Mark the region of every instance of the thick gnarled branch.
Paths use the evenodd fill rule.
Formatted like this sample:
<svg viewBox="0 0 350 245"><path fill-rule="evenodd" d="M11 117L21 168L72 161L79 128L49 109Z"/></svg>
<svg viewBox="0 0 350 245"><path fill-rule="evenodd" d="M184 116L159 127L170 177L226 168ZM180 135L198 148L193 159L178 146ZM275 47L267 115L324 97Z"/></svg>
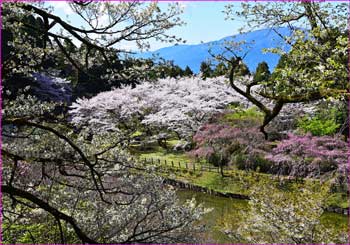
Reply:
<svg viewBox="0 0 350 245"><path fill-rule="evenodd" d="M19 197L27 200L35 204L42 209L46 211L52 215L58 220L62 220L70 224L79 238L83 243L92 244L97 244L98 242L89 237L78 225L76 221L72 217L65 214L53 207L46 202L40 199L34 195L26 191L24 191L14 187L6 185L2 185L1 190L2 192L10 195Z"/></svg>

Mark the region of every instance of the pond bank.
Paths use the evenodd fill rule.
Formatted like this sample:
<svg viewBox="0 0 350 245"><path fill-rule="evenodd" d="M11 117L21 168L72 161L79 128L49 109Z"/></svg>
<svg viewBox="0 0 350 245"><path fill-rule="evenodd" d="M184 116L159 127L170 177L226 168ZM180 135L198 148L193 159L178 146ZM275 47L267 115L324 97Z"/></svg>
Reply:
<svg viewBox="0 0 350 245"><path fill-rule="evenodd" d="M243 200L249 200L249 196L240 194L227 192L223 192L211 189L207 187L197 185L190 183L168 178L164 178L164 183L175 187L180 189L193 191L194 192L198 192L207 194L219 197L230 198L238 199ZM335 213L343 215L349 215L349 208L334 207L330 206L331 207L326 207L323 209L327 212Z"/></svg>
<svg viewBox="0 0 350 245"><path fill-rule="evenodd" d="M225 169L225 177L222 177L220 173L217 169L210 168L210 165L206 163L202 166L196 168L186 154L180 153L175 153L161 152L155 149L148 152L133 152L139 160L140 166L152 165L157 173L168 181L172 185L178 188L200 192L223 197L242 199L248 200L251 188L261 181L267 183L278 183L279 178L270 174L251 171L247 171L235 169ZM349 202L348 195L342 192L336 192L327 197L324 209L326 211L345 215L349 215ZM281 175L281 179L286 179L286 187L294 185L293 183L309 185L316 193L322 184L318 181L313 179L303 179L302 182L298 183Z"/></svg>
<svg viewBox="0 0 350 245"><path fill-rule="evenodd" d="M164 183L178 188L183 189L204 193L211 195L222 197L240 199L245 200L249 200L249 197L245 195L232 193L225 192L221 192L214 190L210 189L206 187L195 185L191 183L188 183L173 179L166 178L165 180L164 178Z"/></svg>

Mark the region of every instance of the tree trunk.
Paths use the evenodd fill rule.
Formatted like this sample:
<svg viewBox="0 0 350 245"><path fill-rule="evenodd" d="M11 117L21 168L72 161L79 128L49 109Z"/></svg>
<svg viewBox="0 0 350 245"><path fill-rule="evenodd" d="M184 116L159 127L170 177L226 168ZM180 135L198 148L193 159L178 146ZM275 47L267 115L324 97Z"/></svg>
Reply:
<svg viewBox="0 0 350 245"><path fill-rule="evenodd" d="M220 164L219 169L220 167L220 172L222 177L225 177L223 169L223 164Z"/></svg>
<svg viewBox="0 0 350 245"><path fill-rule="evenodd" d="M265 140L268 140L268 134L265 130L266 125L268 125L279 113L283 107L284 103L281 101L277 101L271 113L265 113L263 124L260 127L260 132L264 134Z"/></svg>

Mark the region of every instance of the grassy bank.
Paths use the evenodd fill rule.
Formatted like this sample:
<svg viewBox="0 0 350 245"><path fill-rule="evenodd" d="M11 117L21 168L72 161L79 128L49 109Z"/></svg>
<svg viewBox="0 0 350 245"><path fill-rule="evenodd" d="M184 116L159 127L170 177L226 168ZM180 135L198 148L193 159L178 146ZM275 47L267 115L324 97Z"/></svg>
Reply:
<svg viewBox="0 0 350 245"><path fill-rule="evenodd" d="M147 164L151 164L153 160L154 165L158 166L159 174L165 177L189 183L224 193L231 193L235 194L248 195L251 188L262 183L276 183L280 181L275 178L277 177L270 174L260 173L252 171L244 171L236 169L224 170L225 177L222 177L217 168L216 169L213 165L210 173L207 167L205 171L200 171L200 166L205 165L206 167L211 166L204 161L199 163L184 153L172 151L173 147L179 141L175 140L167 142L169 149L165 149L156 145L154 145L146 149L141 150L135 146L131 148L131 153L143 162L146 160ZM317 191L320 189L320 185L326 184L314 179L305 179L301 182L289 181L283 181L281 188L288 190L297 188L301 185L306 185ZM349 202L345 193L331 193L326 202L327 206L343 208L349 207Z"/></svg>

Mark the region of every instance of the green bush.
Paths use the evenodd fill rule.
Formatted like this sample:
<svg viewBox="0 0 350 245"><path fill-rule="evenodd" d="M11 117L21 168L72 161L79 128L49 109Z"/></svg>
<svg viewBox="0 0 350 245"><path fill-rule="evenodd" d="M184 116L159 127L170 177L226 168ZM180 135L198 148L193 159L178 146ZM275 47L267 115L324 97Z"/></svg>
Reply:
<svg viewBox="0 0 350 245"><path fill-rule="evenodd" d="M238 168L236 169L242 170L246 169L246 166L247 156L243 154L240 153L238 154L233 155L232 159L232 163Z"/></svg>
<svg viewBox="0 0 350 245"><path fill-rule="evenodd" d="M254 106L247 109L243 109L239 108L232 114L230 118L235 119L250 119L259 118L259 119L263 117L263 113L259 111L257 107Z"/></svg>
<svg viewBox="0 0 350 245"><path fill-rule="evenodd" d="M339 127L341 125L336 122L335 118L324 118L316 116L312 118L308 117L304 117L298 121L298 129L302 130L304 132L310 132L312 135L317 136L331 135L334 134Z"/></svg>
<svg viewBox="0 0 350 245"><path fill-rule="evenodd" d="M235 107L237 106L233 105L228 108L234 110L234 112L225 114L224 117L224 121L230 122L231 123L236 126L241 127L249 127L256 126L261 124L263 120L263 114L258 108L254 106L247 109L244 109L240 107Z"/></svg>
<svg viewBox="0 0 350 245"><path fill-rule="evenodd" d="M338 192L337 193L333 193L327 198L326 202L326 206L332 207L336 207L347 208L349 207L349 202L348 204L347 196L346 192L341 192L343 193Z"/></svg>
<svg viewBox="0 0 350 245"><path fill-rule="evenodd" d="M268 173L271 170L272 164L271 162L267 160L262 156L254 154L250 154L250 155L239 153L240 154L235 154L232 158L232 163L240 170L251 170L264 173Z"/></svg>

